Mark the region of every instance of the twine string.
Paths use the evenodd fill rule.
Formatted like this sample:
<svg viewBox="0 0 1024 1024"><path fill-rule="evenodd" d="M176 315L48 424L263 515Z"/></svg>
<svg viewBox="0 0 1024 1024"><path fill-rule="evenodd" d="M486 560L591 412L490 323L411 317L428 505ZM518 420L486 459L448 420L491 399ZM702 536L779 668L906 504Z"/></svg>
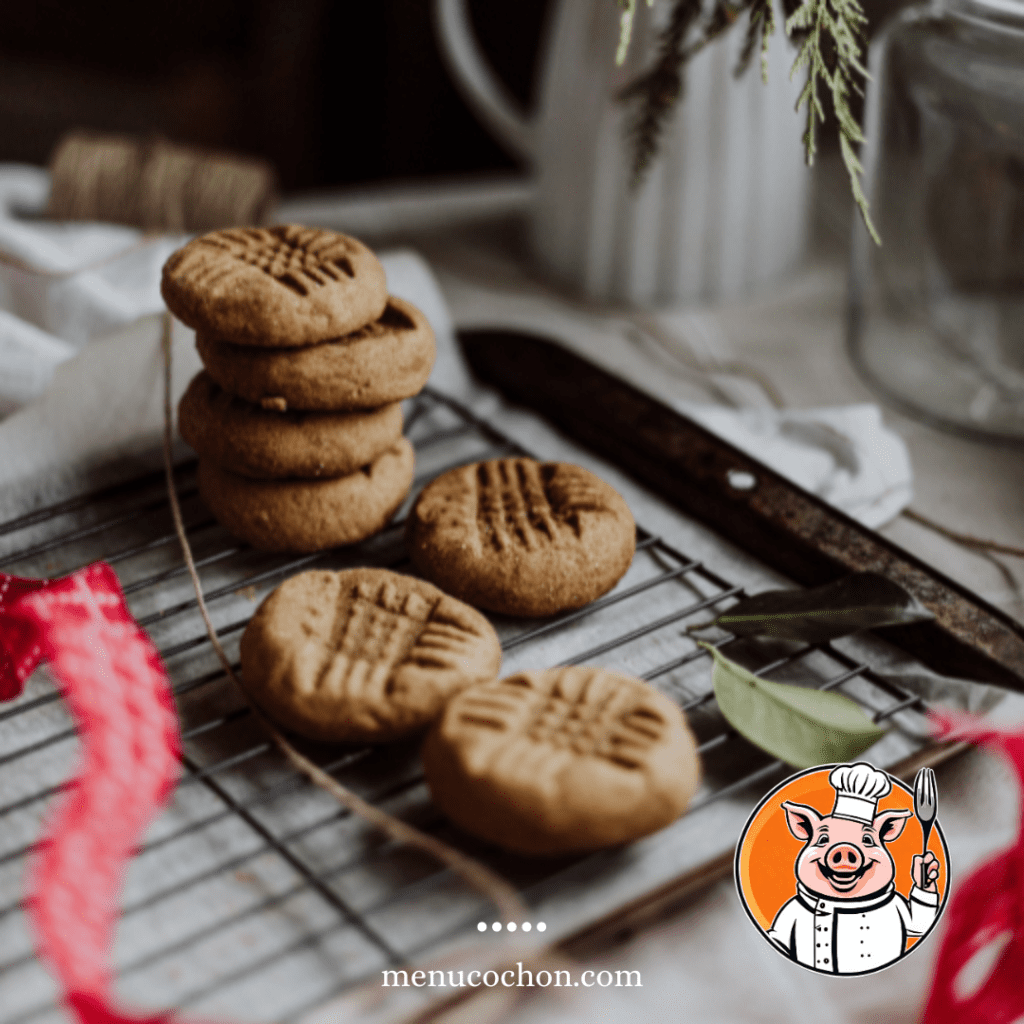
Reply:
<svg viewBox="0 0 1024 1024"><path fill-rule="evenodd" d="M954 530L941 524L917 511L908 508L904 510L902 514L912 520L967 548L982 552L987 552L1006 555L1018 558L1024 558L1024 548L1003 543Z"/></svg>
<svg viewBox="0 0 1024 1024"><path fill-rule="evenodd" d="M164 233L193 233L264 222L277 197L274 169L265 161L176 145L159 138L144 139L127 136L108 136L85 132L71 132L59 142L50 161L51 189L45 215L50 220L113 223L142 228L143 236L120 250L65 271L41 267L11 253L0 252L0 262L29 274L51 280L62 280L103 268L155 243Z"/></svg>
<svg viewBox="0 0 1024 1024"><path fill-rule="evenodd" d="M59 142L50 161L51 189L46 214L53 219L102 221L135 225L147 231L196 232L261 223L276 198L276 177L272 166L262 159L205 151L193 147L177 145L158 137L143 138L72 131Z"/></svg>
<svg viewBox="0 0 1024 1024"><path fill-rule="evenodd" d="M362 799L297 750L267 717L247 693L220 642L205 603L202 587L187 537L173 478L172 453L172 320L169 312L162 316L162 345L164 364L164 417L163 448L164 466L173 521L188 572L195 590L198 607L211 643L225 673L236 685L258 721L291 764L317 786L330 794L342 805L398 842L419 849L452 870L494 903L506 923L524 920L528 912L514 889L503 879L483 864Z"/></svg>

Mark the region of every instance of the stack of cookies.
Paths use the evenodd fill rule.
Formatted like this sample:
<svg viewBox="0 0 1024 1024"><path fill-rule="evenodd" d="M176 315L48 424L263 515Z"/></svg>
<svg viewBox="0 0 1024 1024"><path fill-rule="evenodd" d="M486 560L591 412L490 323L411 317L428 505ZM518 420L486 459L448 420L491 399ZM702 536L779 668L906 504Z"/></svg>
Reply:
<svg viewBox="0 0 1024 1024"><path fill-rule="evenodd" d="M419 392L429 376L435 353L433 333L423 315L408 302L388 296L383 268L372 252L357 240L329 231L288 225L262 229L230 229L199 237L174 254L163 269L162 293L169 309L196 332L196 345L205 368L191 383L178 408L181 436L200 454L199 485L203 499L224 526L255 547L266 551L311 552L358 541L381 529L406 497L413 479L413 450L402 434L401 401Z"/></svg>

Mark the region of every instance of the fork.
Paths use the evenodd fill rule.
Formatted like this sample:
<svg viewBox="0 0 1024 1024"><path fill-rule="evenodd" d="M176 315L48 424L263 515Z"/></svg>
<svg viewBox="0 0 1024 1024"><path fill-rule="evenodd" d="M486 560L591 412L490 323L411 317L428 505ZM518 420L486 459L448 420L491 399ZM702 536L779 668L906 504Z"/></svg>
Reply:
<svg viewBox="0 0 1024 1024"><path fill-rule="evenodd" d="M930 768L921 768L916 775L914 789L914 804L915 814L919 820L923 831L923 855L928 853L928 842L931 830L937 815L937 787L934 771Z"/></svg>

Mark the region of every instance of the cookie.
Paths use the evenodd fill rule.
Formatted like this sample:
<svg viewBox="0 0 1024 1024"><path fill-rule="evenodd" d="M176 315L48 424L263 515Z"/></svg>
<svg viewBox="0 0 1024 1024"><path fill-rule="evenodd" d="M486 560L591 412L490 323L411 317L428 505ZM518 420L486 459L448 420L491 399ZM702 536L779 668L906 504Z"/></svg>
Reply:
<svg viewBox="0 0 1024 1024"><path fill-rule="evenodd" d="M635 523L625 501L613 488L582 467L563 463L541 463L520 457L479 463L454 469L433 481L421 494L407 523L408 552L418 570L439 587L476 606L514 616L543 616L583 606L611 588L629 568L635 549Z"/></svg>
<svg viewBox="0 0 1024 1024"><path fill-rule="evenodd" d="M163 268L161 292L169 310L188 326L224 341L247 345L300 346L347 334L379 318L387 302L385 274L377 258L364 244L350 237L326 230L287 225L264 228L237 228L213 232L195 239L169 257Z"/></svg>
<svg viewBox="0 0 1024 1024"><path fill-rule="evenodd" d="M420 391L430 375L435 356L434 334L422 313L411 304L391 296L382 315L375 322L343 337L302 348L278 349L227 344L200 330L196 337L197 350L207 371L224 389L251 402L275 408L307 410L346 410L372 408L411 397Z"/></svg>
<svg viewBox="0 0 1024 1024"><path fill-rule="evenodd" d="M412 445L404 437L363 469L347 476L324 480L255 480L226 471L208 459L200 459L198 474L199 490L204 502L223 526L255 548L266 551L305 553L355 543L382 529L407 495L413 479L414 457Z"/></svg>
<svg viewBox="0 0 1024 1024"><path fill-rule="evenodd" d="M313 571L294 576L276 589L261 605L243 633L240 650L245 688L263 710L287 727L313 739L335 741L390 742L420 731L437 719L448 699L470 685L494 679L501 665L501 647L492 626L478 612L423 581L381 569L360 568L340 572Z"/></svg>
<svg viewBox="0 0 1024 1024"><path fill-rule="evenodd" d="M319 412L270 412L226 393L205 371L194 378L178 406L179 431L186 442L203 457L234 473L259 479L336 477L353 473L396 443L402 432L401 404L393 403L370 411L341 413Z"/></svg>
<svg viewBox="0 0 1024 1024"><path fill-rule="evenodd" d="M422 755L426 778L435 804L464 831L515 852L534 855L554 855L587 851L633 840L667 826L684 811L699 785L700 769L696 743L677 704L641 680L597 668L573 667L524 673L470 688L453 699L425 742Z"/></svg>

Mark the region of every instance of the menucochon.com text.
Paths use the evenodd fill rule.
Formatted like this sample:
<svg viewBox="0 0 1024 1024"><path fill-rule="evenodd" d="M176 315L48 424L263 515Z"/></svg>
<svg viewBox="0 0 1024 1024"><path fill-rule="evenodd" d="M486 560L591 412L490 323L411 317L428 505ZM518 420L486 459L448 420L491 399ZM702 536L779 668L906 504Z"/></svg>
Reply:
<svg viewBox="0 0 1024 1024"><path fill-rule="evenodd" d="M574 980L571 972L566 970L539 970L535 972L524 969L521 960L514 969L479 971L416 970L409 972L402 970L384 970L382 987L424 987L447 988L478 987L586 987L642 987L640 971L584 971Z"/></svg>

